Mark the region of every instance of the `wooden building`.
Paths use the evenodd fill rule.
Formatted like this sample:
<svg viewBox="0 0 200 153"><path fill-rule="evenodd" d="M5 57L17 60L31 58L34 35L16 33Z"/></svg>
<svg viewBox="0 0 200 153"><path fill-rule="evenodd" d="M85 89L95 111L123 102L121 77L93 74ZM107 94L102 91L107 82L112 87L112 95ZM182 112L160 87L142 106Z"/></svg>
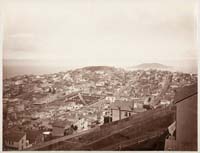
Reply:
<svg viewBox="0 0 200 153"><path fill-rule="evenodd" d="M186 86L182 88L176 93L174 103L175 101L176 107L176 127L174 139L172 135L166 140L165 145L165 150L187 151L197 151L197 124L197 92L197 84L195 84L190 86Z"/></svg>

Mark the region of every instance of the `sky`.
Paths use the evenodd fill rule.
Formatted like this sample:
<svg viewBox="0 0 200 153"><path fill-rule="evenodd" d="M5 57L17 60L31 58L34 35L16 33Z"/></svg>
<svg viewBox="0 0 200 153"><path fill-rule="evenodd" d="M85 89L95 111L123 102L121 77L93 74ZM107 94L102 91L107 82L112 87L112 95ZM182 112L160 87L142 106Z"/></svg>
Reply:
<svg viewBox="0 0 200 153"><path fill-rule="evenodd" d="M54 64L71 66L78 65L106 65L129 66L140 63L151 62L157 62L169 65L178 65L183 62L186 66L188 62L194 64L197 59L196 28L196 24L197 0L47 0L5 0L3 7L4 22L3 45L3 59L10 60L10 59L21 60L40 61L39 64L53 63L47 61L54 61Z"/></svg>

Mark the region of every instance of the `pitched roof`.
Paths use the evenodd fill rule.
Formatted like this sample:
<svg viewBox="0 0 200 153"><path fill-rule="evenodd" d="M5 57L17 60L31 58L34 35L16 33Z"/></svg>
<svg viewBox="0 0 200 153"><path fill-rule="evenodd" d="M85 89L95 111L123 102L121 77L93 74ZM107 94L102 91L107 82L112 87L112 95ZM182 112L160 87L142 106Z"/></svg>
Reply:
<svg viewBox="0 0 200 153"><path fill-rule="evenodd" d="M5 139L5 140L10 141L16 142L20 141L21 138L25 135L27 134L25 132L17 131L12 131L7 133L6 132Z"/></svg>
<svg viewBox="0 0 200 153"><path fill-rule="evenodd" d="M181 102L183 100L193 96L194 95L196 95L198 93L197 88L197 83L189 86L186 86L182 88L180 88L177 92L175 96L174 102L177 103Z"/></svg>
<svg viewBox="0 0 200 153"><path fill-rule="evenodd" d="M67 126L71 126L72 124L72 122L67 120L63 121L62 120L58 120L54 122L52 126L55 127L65 128Z"/></svg>
<svg viewBox="0 0 200 153"><path fill-rule="evenodd" d="M131 110L132 107L134 107L134 103L131 101L117 101L113 103L109 106L113 109L117 109L120 108L122 110Z"/></svg>

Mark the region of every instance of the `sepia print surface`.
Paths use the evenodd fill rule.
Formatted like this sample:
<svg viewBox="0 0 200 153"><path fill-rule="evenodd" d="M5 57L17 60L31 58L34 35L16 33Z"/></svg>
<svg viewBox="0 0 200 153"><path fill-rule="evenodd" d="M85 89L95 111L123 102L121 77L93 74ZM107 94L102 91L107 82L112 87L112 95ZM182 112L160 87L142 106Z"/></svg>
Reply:
<svg viewBox="0 0 200 153"><path fill-rule="evenodd" d="M197 55L196 30L197 0L103 0L6 0L3 4L3 25L3 88L3 120L2 147L3 151L58 151L62 150L69 151L167 151L197 151L197 93Z"/></svg>

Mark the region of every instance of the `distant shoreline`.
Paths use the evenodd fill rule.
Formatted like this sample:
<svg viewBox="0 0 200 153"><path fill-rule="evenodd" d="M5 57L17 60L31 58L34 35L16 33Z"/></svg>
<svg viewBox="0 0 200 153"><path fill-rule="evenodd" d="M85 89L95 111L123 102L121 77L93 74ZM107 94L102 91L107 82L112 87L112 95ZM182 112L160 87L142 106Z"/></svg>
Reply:
<svg viewBox="0 0 200 153"><path fill-rule="evenodd" d="M37 75L50 74L57 73L63 71L68 71L69 69L70 68L65 68L49 66L50 67L46 66L3 66L3 79L7 79L21 75Z"/></svg>

